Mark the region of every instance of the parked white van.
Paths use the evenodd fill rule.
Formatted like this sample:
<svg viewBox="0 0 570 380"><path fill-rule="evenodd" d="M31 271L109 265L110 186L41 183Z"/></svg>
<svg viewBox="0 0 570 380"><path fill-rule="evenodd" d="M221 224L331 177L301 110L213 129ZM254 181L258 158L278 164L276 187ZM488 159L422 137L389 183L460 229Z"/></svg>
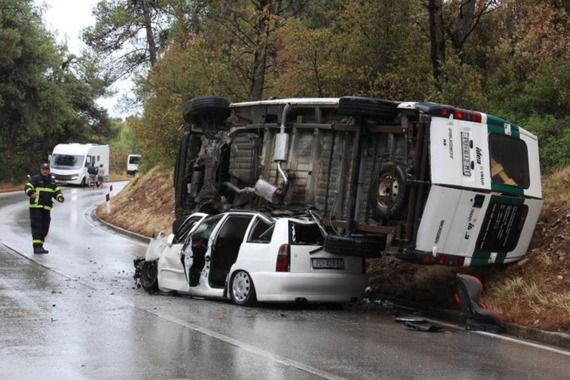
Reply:
<svg viewBox="0 0 570 380"><path fill-rule="evenodd" d="M233 208L268 209L283 215L309 211L327 233L324 242L325 250L332 253L369 257L391 254L417 263L459 266L496 265L520 260L527 251L542 206L542 197L538 142L537 137L517 125L488 114L430 102L401 102L361 97L278 99L231 104L221 97L201 97L187 101L183 110L186 123L175 170L176 217L199 210L213 213Z"/></svg>
<svg viewBox="0 0 570 380"><path fill-rule="evenodd" d="M88 177L87 167L94 166L99 167L103 164L103 172L107 181L109 173L109 145L86 144L72 143L70 144L59 144L55 146L50 158L50 162L51 172L57 182L63 184L86 186Z"/></svg>
<svg viewBox="0 0 570 380"><path fill-rule="evenodd" d="M127 160L127 169L126 171L128 175L132 175L136 174L139 170L139 167L141 159L141 155L137 154L129 154Z"/></svg>

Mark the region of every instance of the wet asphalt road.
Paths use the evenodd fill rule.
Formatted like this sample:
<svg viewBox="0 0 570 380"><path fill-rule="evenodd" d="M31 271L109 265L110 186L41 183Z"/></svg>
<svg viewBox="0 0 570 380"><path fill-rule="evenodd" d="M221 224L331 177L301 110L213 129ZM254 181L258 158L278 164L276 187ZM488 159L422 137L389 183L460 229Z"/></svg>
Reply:
<svg viewBox="0 0 570 380"><path fill-rule="evenodd" d="M132 285L132 259L145 253L143 243L115 234L90 218L92 207L104 200L106 191L75 188L64 188L66 203L56 206L52 214L52 226L46 245L51 253L39 256L32 254L27 204L23 193L0 195L0 379L155 379L178 378L203 379L308 379L331 378L368 379L565 379L570 372L570 352L527 345L446 326L440 333L425 333L409 330L393 321L392 315L383 310L360 308L328 310L317 307L269 306L254 308L237 307L229 303L163 295L149 295Z"/></svg>

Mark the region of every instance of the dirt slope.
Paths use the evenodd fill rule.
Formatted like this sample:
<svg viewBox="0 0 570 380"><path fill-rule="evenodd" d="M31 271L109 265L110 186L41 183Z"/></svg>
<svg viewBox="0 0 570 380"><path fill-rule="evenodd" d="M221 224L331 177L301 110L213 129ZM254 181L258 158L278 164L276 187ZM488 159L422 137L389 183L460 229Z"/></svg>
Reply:
<svg viewBox="0 0 570 380"><path fill-rule="evenodd" d="M174 216L174 200L172 170L167 170L156 167L148 172L134 177L124 189L117 195L111 198L111 213L108 213L108 206L105 202L97 207L97 215L104 220L128 230L147 236L155 236L159 231L170 232Z"/></svg>
<svg viewBox="0 0 570 380"><path fill-rule="evenodd" d="M457 272L474 274L482 279L487 288L485 299L486 304L500 312L506 321L547 330L570 332L570 223L570 165L543 180L545 202L528 257L521 262L500 268L487 269L455 268L436 266L423 266L407 263L388 257L368 261L369 284L373 295L386 295L405 299L433 307L458 308L455 302L456 283L455 276ZM172 170L154 169L133 179L123 191L111 200L112 213L107 213L105 204L100 205L97 211L99 216L112 223L132 231L151 236L160 231L170 231L174 216Z"/></svg>

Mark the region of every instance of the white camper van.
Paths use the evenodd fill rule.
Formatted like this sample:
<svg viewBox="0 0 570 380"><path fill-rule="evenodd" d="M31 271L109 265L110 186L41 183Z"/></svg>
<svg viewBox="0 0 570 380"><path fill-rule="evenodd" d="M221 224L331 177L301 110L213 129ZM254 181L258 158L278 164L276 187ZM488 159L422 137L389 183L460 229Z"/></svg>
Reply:
<svg viewBox="0 0 570 380"><path fill-rule="evenodd" d="M129 154L127 160L127 170L126 170L128 175L132 175L136 174L139 170L139 167L141 159L141 155L137 154Z"/></svg>
<svg viewBox="0 0 570 380"><path fill-rule="evenodd" d="M109 146L105 145L85 144L74 143L70 144L59 144L55 146L50 159L51 172L57 182L62 184L79 185L85 186L88 176L87 169L91 166L101 167L102 164L106 181L108 179L109 169Z"/></svg>

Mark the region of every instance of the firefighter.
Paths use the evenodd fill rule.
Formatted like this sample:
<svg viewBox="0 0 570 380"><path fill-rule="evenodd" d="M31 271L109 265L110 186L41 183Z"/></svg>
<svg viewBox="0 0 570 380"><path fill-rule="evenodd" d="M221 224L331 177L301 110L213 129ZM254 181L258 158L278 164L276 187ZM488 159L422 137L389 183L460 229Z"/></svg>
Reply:
<svg viewBox="0 0 570 380"><path fill-rule="evenodd" d="M33 242L33 250L34 254L47 254L48 250L44 249L43 245L45 238L48 233L51 219L50 212L53 205L53 198L62 203L65 201L60 188L55 182L50 173L50 168L48 163L42 163L40 170L40 174L33 176L25 186L24 190L26 194L30 199L30 218Z"/></svg>

